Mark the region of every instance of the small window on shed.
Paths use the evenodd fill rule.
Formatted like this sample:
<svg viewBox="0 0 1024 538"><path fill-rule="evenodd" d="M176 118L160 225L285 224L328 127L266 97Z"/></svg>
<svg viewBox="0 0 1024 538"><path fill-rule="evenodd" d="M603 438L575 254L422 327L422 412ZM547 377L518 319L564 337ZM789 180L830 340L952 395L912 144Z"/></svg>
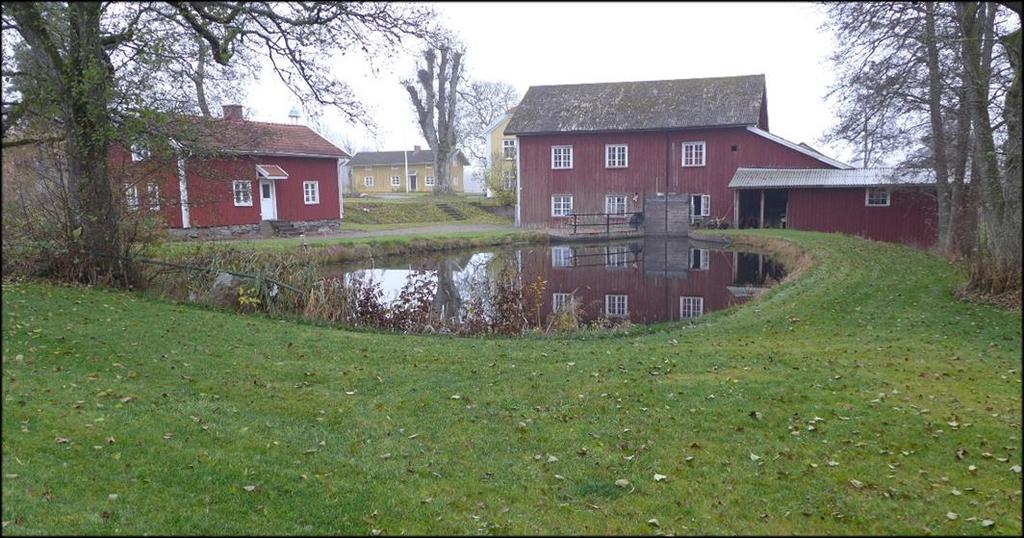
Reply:
<svg viewBox="0 0 1024 538"><path fill-rule="evenodd" d="M890 193L887 189L871 188L866 189L865 201L865 205L869 207L886 207L890 205Z"/></svg>

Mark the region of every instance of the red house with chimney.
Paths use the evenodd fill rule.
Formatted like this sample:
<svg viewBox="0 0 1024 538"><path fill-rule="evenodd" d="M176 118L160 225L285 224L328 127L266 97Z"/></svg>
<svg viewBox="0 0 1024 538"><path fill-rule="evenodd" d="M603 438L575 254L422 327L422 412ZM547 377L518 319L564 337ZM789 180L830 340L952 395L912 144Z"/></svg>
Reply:
<svg viewBox="0 0 1024 538"><path fill-rule="evenodd" d="M222 119L180 118L162 134L153 135L150 143L140 142L127 147L118 145L111 153L112 176L122 175L126 209L160 214L174 235L196 237L238 237L274 234L285 235L338 230L343 213L341 182L342 167L351 156L305 125L246 121L240 105L224 105Z"/></svg>
<svg viewBox="0 0 1024 538"><path fill-rule="evenodd" d="M573 214L598 213L623 214L643 211L644 198L660 193L689 195L691 221L698 225L712 221L737 227L784 227L849 233L878 239L927 244L934 241L934 210L928 206L928 181L889 179L896 174L865 173L803 145L791 142L769 132L765 75L710 78L544 86L530 87L505 128L505 135L516 136L518 181L516 225L527 227L564 227L571 221ZM780 176L777 182L766 181L759 186L741 181L731 185L739 169L765 169L768 176ZM805 170L803 183L780 177L790 170ZM909 189L911 194L896 194Z"/></svg>

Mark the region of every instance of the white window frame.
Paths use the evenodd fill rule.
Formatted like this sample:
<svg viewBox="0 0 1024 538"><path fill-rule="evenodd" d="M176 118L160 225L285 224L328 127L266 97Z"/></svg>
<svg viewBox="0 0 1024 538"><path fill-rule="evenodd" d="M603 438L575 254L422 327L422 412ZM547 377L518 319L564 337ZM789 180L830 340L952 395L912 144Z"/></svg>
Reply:
<svg viewBox="0 0 1024 538"><path fill-rule="evenodd" d="M558 170L573 169L573 145L553 145L551 148L551 168L554 170ZM567 151L567 153L559 154L560 149L562 151ZM557 154L560 158L556 158Z"/></svg>
<svg viewBox="0 0 1024 538"><path fill-rule="evenodd" d="M363 182L365 187L373 187L374 185L374 176L364 176Z"/></svg>
<svg viewBox="0 0 1024 538"><path fill-rule="evenodd" d="M320 203L319 196L319 181L313 180L308 181L303 181L303 197L305 205L317 205ZM313 187L312 192L307 188L311 186Z"/></svg>
<svg viewBox="0 0 1024 538"><path fill-rule="evenodd" d="M516 138L502 138L502 153L504 160L514 160L516 156L517 147L516 146ZM511 149L511 155L509 150Z"/></svg>
<svg viewBox="0 0 1024 538"><path fill-rule="evenodd" d="M706 145L705 141L691 141L682 143L682 167L702 167L706 166ZM688 157L687 152L688 148L692 150L691 162L688 163ZM699 163L697 157L697 150L699 147Z"/></svg>
<svg viewBox="0 0 1024 538"><path fill-rule="evenodd" d="M607 144L605 147L605 168L628 168L628 145L624 144ZM622 149L621 158L621 162L618 154L613 154L613 150L617 150Z"/></svg>
<svg viewBox="0 0 1024 538"><path fill-rule="evenodd" d="M127 185L124 192L125 198L125 203L128 210L132 211L136 211L139 209L140 205L139 195L137 185L131 184L133 185Z"/></svg>
<svg viewBox="0 0 1024 538"><path fill-rule="evenodd" d="M616 317L621 318L628 317L629 313L628 300L628 295L624 294L605 294L605 316L609 318ZM621 300L622 312L611 313L612 299L615 299L617 303L620 298ZM616 308L618 309L618 304L616 304Z"/></svg>
<svg viewBox="0 0 1024 538"><path fill-rule="evenodd" d="M393 175L391 176L390 177L390 186L393 187L401 187L401 176L399 175Z"/></svg>
<svg viewBox="0 0 1024 538"><path fill-rule="evenodd" d="M239 207L253 207L253 200L252 181L244 180L234 180L232 183L232 189L234 206ZM240 194L243 195L240 200Z"/></svg>
<svg viewBox="0 0 1024 538"><path fill-rule="evenodd" d="M701 296L680 296L680 319L692 319L703 315L704 311L704 298Z"/></svg>
<svg viewBox="0 0 1024 538"><path fill-rule="evenodd" d="M566 309L567 305L570 309L575 303L575 298L573 293L565 293L557 292L552 294L552 312L556 313Z"/></svg>
<svg viewBox="0 0 1024 538"><path fill-rule="evenodd" d="M605 212L614 215L620 215L624 216L626 214L627 204L627 197L624 195L606 195L606 203ZM613 207L613 201L615 202L614 206L619 206L618 202L621 201L621 207Z"/></svg>
<svg viewBox="0 0 1024 538"><path fill-rule="evenodd" d="M160 196L159 185L155 184L149 184L147 187L147 199L149 210L154 211L160 210Z"/></svg>
<svg viewBox="0 0 1024 538"><path fill-rule="evenodd" d="M568 217L573 214L574 206L574 202L573 195L569 194L560 194L551 196L551 217ZM556 213L556 199L568 199L568 207L563 209L564 213ZM562 206L565 206L563 202Z"/></svg>
<svg viewBox="0 0 1024 538"><path fill-rule="evenodd" d="M691 248L689 250L689 269L694 270L705 271L709 269L709 249Z"/></svg>
<svg viewBox="0 0 1024 538"><path fill-rule="evenodd" d="M880 188L865 188L865 207L889 207L891 204L891 193L888 189ZM875 194L884 193L884 203L872 203L872 196L873 192Z"/></svg>
<svg viewBox="0 0 1024 538"><path fill-rule="evenodd" d="M628 259L629 250L627 246L619 246L605 247L605 266L608 268L625 268L629 266L629 257Z"/></svg>
<svg viewBox="0 0 1024 538"><path fill-rule="evenodd" d="M427 175L426 177L425 175L424 185L427 187L431 187L435 186L435 176L431 175Z"/></svg>
<svg viewBox="0 0 1024 538"><path fill-rule="evenodd" d="M709 217L711 216L711 196L706 194L692 194L690 200L690 210L691 222L698 218ZM701 201L701 208L700 214L695 214L694 209L694 197L699 197Z"/></svg>
<svg viewBox="0 0 1024 538"><path fill-rule="evenodd" d="M572 247L566 246L551 246L551 259L552 267L569 267L573 266L573 251Z"/></svg>
<svg viewBox="0 0 1024 538"><path fill-rule="evenodd" d="M142 161L147 160L151 157L151 153L148 147L142 144L133 144L130 149L131 153L131 157L133 162L138 162Z"/></svg>

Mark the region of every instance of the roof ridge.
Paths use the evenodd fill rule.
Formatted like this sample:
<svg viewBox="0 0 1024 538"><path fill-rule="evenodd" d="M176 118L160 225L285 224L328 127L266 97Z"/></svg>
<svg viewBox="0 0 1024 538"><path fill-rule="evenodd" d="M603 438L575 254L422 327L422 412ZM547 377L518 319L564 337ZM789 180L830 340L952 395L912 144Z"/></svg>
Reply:
<svg viewBox="0 0 1024 538"><path fill-rule="evenodd" d="M543 88L573 86L588 86L618 84L630 84L664 82L675 82L697 80L701 80L705 81L710 80L735 79L740 78L765 77L764 73L756 74L719 76L709 77L695 77L675 79L633 80L606 82L573 83L561 84L532 85L528 88Z"/></svg>

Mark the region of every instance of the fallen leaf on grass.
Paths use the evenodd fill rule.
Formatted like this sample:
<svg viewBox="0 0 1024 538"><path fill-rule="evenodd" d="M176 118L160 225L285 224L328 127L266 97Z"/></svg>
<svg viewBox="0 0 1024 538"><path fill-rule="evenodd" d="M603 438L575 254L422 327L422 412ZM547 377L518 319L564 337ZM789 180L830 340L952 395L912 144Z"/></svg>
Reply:
<svg viewBox="0 0 1024 538"><path fill-rule="evenodd" d="M257 486L253 485L246 485L248 486L243 486L243 489L248 492L251 492L255 490Z"/></svg>
<svg viewBox="0 0 1024 538"><path fill-rule="evenodd" d="M947 519L952 520L957 520L959 516L958 515L957 513L951 512L947 512L946 517Z"/></svg>
<svg viewBox="0 0 1024 538"><path fill-rule="evenodd" d="M854 487L858 489L860 489L864 487L863 483L855 479L850 479L850 484Z"/></svg>
<svg viewBox="0 0 1024 538"><path fill-rule="evenodd" d="M653 478L655 482L661 482L666 481L667 477L666 475L658 474L654 474Z"/></svg>
<svg viewBox="0 0 1024 538"><path fill-rule="evenodd" d="M624 479L617 479L614 484L618 487L625 488L630 486L630 482L628 480Z"/></svg>

